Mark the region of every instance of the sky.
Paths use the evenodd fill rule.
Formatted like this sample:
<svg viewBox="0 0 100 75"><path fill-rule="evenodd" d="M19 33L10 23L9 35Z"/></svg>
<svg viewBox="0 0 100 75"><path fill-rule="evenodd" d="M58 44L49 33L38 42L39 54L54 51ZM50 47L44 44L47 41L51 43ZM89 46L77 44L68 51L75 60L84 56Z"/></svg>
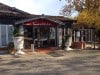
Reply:
<svg viewBox="0 0 100 75"><path fill-rule="evenodd" d="M27 12L33 14L42 15L40 14L51 15L57 16L61 14L59 14L60 11L66 3L65 0L59 1L61 0L0 0L0 2L8 5L12 7L15 7L19 9Z"/></svg>

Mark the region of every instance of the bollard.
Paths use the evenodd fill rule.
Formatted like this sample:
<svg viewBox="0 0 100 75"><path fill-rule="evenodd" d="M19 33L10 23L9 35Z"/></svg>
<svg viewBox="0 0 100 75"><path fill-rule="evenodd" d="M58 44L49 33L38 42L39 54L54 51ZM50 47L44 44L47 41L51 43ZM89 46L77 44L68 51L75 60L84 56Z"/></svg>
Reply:
<svg viewBox="0 0 100 75"><path fill-rule="evenodd" d="M34 44L31 44L31 50L34 51Z"/></svg>

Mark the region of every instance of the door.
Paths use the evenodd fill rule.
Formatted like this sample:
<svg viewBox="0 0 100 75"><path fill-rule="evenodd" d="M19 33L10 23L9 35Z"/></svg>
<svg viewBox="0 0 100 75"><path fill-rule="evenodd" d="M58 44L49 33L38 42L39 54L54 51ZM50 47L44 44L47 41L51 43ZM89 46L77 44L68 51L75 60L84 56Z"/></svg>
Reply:
<svg viewBox="0 0 100 75"><path fill-rule="evenodd" d="M40 47L46 47L55 46L55 28L51 27L35 27L34 30L34 35L35 37L34 42L35 42L35 46Z"/></svg>

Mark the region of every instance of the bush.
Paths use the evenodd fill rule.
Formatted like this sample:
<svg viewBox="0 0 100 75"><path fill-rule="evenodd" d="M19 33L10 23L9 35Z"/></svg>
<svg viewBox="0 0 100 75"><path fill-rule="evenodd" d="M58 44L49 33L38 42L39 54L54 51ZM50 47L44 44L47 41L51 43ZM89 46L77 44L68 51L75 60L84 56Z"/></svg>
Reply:
<svg viewBox="0 0 100 75"><path fill-rule="evenodd" d="M7 47L8 48L8 52L11 54L13 54L17 51L14 49L14 43L12 42L10 42Z"/></svg>
<svg viewBox="0 0 100 75"><path fill-rule="evenodd" d="M14 43L13 42L9 42L8 47L7 45L8 49L14 49Z"/></svg>

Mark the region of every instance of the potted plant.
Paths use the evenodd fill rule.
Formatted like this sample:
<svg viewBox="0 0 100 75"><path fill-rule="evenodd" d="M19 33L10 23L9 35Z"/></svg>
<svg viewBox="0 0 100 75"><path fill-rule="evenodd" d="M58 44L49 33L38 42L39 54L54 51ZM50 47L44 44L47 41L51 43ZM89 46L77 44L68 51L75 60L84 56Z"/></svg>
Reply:
<svg viewBox="0 0 100 75"><path fill-rule="evenodd" d="M64 40L65 44L65 50L68 50L66 51L71 50L73 49L70 48L72 41L71 42L72 39L70 34L67 34L65 37L65 42Z"/></svg>
<svg viewBox="0 0 100 75"><path fill-rule="evenodd" d="M66 44L68 44L68 42L70 35L67 34L67 35L62 38L62 49L65 49L66 48Z"/></svg>
<svg viewBox="0 0 100 75"><path fill-rule="evenodd" d="M23 35L20 34L19 28L15 27L14 26L13 36L14 48L16 49L16 53L14 54L26 54L22 51L24 48L24 39Z"/></svg>
<svg viewBox="0 0 100 75"><path fill-rule="evenodd" d="M9 42L7 46L8 51L10 54L14 54L16 51L14 48L14 43L13 42Z"/></svg>
<svg viewBox="0 0 100 75"><path fill-rule="evenodd" d="M71 36L72 35L68 34L65 36L64 37L62 40L62 49L69 50L73 50L70 48L71 44Z"/></svg>

